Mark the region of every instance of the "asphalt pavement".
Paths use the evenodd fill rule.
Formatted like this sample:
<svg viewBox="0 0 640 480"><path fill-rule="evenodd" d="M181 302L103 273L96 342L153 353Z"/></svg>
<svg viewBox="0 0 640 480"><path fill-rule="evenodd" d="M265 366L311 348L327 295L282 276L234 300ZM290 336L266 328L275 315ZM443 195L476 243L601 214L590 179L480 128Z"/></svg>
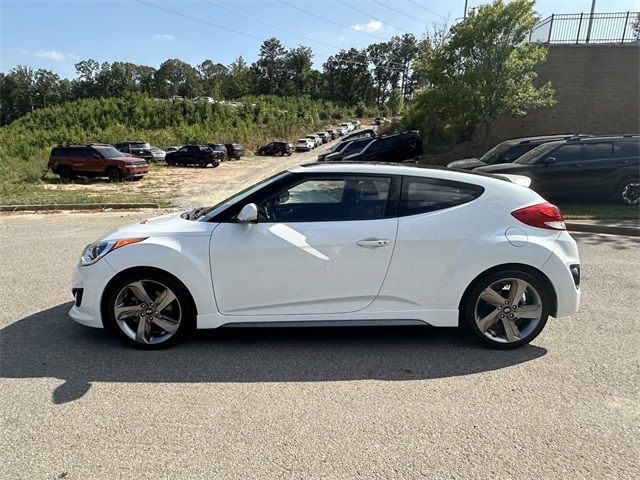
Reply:
<svg viewBox="0 0 640 480"><path fill-rule="evenodd" d="M103 331L82 327L69 320L71 275L84 245L120 225L148 216L148 212L20 214L0 216L0 391L1 434L0 477L9 479L266 478L457 478L614 479L640 477L640 353L639 239L583 233L573 235L579 241L583 274L581 311L572 317L551 321L533 344L514 351L489 351L451 329L401 328L238 330L200 333L196 338L167 351L145 352L127 347Z"/></svg>

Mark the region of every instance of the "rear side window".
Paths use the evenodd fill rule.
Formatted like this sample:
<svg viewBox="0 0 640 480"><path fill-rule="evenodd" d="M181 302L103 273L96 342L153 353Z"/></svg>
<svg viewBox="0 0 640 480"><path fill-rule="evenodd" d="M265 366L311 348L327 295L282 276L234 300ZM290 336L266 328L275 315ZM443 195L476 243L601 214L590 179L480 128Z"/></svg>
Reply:
<svg viewBox="0 0 640 480"><path fill-rule="evenodd" d="M484 188L479 186L466 183L437 179L414 177L404 177L403 180L400 204L400 216L405 216L425 213L448 208L470 202L478 197L484 192Z"/></svg>
<svg viewBox="0 0 640 480"><path fill-rule="evenodd" d="M610 159L612 155L612 143L585 143L583 147L581 159L585 160Z"/></svg>
<svg viewBox="0 0 640 480"><path fill-rule="evenodd" d="M618 142L614 143L613 147L614 151L614 157L640 157L640 141L627 141L623 142Z"/></svg>

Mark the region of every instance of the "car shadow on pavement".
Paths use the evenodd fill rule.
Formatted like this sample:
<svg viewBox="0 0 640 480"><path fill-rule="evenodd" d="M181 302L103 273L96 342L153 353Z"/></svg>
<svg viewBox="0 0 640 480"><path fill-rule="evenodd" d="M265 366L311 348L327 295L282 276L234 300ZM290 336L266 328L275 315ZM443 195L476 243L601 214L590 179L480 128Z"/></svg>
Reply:
<svg viewBox="0 0 640 480"><path fill-rule="evenodd" d="M499 369L536 359L546 354L545 348L529 345L516 350L499 351L483 348L457 330L420 327L225 329L200 331L191 339L170 349L158 351L142 351L126 345L109 332L77 325L66 315L72 303L65 303L14 322L0 331L0 378L56 378L64 381L52 394L53 403L60 404L80 399L89 389L92 382L307 382L363 380L409 381L458 376Z"/></svg>

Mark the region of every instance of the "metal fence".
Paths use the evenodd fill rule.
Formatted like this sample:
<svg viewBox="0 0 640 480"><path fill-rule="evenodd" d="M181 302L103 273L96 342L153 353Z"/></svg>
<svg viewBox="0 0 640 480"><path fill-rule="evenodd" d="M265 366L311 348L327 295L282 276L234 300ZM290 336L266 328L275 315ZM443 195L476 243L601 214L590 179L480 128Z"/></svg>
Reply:
<svg viewBox="0 0 640 480"><path fill-rule="evenodd" d="M640 41L640 12L622 12L620 13L604 13L554 14L538 23L529 34L529 41L547 43L628 43Z"/></svg>

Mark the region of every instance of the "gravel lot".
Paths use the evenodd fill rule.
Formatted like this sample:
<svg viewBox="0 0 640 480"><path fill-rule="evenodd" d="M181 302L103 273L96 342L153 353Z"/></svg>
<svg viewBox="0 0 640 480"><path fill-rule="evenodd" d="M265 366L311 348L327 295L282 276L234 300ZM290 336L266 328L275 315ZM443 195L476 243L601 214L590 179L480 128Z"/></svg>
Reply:
<svg viewBox="0 0 640 480"><path fill-rule="evenodd" d="M509 352L486 351L452 331L425 328L262 330L205 332L169 351L144 352L126 347L102 331L80 327L69 320L71 274L83 246L115 227L148 216L149 212L113 213L94 214L5 215L0 217L0 340L1 469L3 478L103 478L470 478L639 478L640 443L639 312L638 239L577 233L583 264L583 303L579 315L551 322L533 345Z"/></svg>

